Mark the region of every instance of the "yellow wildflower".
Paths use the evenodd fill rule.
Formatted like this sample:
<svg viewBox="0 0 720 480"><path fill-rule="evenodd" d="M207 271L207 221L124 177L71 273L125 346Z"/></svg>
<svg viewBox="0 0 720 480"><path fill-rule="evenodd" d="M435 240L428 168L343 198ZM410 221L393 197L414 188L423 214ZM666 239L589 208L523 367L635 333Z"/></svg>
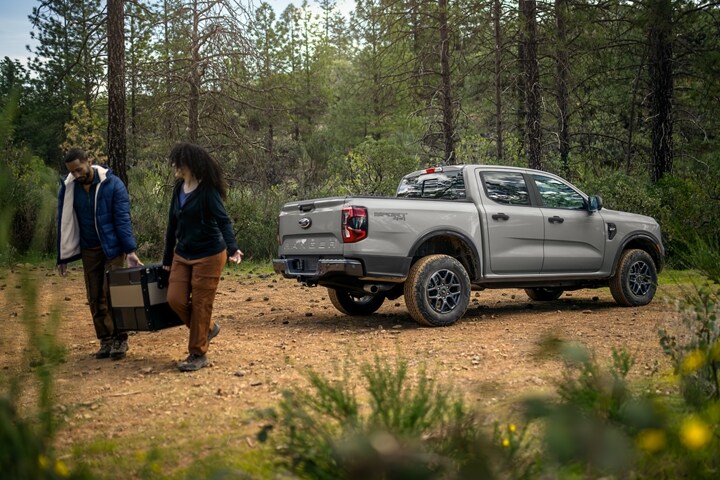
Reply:
<svg viewBox="0 0 720 480"><path fill-rule="evenodd" d="M48 458L44 455L40 454L38 458L38 465L39 465L41 469L47 469L47 468L49 464Z"/></svg>
<svg viewBox="0 0 720 480"><path fill-rule="evenodd" d="M515 433L517 429L516 425L511 423L510 425L509 423L508 429L511 433Z"/></svg>
<svg viewBox="0 0 720 480"><path fill-rule="evenodd" d="M720 360L720 340L717 340L712 346L710 350L710 356L711 360L717 361Z"/></svg>
<svg viewBox="0 0 720 480"><path fill-rule="evenodd" d="M712 432L706 423L695 417L690 417L683 422L680 432L680 440L687 448L694 449L699 449L706 445L711 440Z"/></svg>
<svg viewBox="0 0 720 480"><path fill-rule="evenodd" d="M503 438L502 441L502 446L506 448L508 448L510 445L510 440L507 438Z"/></svg>
<svg viewBox="0 0 720 480"><path fill-rule="evenodd" d="M703 352L699 350L694 350L685 357L682 362L682 372L686 374L691 374L698 370L705 362L705 356Z"/></svg>
<svg viewBox="0 0 720 480"><path fill-rule="evenodd" d="M68 477L70 476L70 472L67 466L61 461L56 461L54 469L56 474L61 477Z"/></svg>
<svg viewBox="0 0 720 480"><path fill-rule="evenodd" d="M666 444L666 435L664 431L659 429L645 429L640 431L636 438L636 445L641 449L649 453L653 453L662 449Z"/></svg>

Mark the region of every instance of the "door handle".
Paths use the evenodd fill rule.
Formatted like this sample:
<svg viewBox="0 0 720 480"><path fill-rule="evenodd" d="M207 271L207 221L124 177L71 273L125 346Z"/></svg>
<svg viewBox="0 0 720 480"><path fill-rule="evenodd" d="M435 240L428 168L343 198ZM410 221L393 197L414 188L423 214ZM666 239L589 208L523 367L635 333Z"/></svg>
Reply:
<svg viewBox="0 0 720 480"><path fill-rule="evenodd" d="M554 217L549 217L548 220L551 223L563 223L564 221L565 220L561 217L557 216L552 216Z"/></svg>
<svg viewBox="0 0 720 480"><path fill-rule="evenodd" d="M497 220L509 220L510 217L507 215L503 213L497 213L499 214L494 214L492 215L492 219Z"/></svg>

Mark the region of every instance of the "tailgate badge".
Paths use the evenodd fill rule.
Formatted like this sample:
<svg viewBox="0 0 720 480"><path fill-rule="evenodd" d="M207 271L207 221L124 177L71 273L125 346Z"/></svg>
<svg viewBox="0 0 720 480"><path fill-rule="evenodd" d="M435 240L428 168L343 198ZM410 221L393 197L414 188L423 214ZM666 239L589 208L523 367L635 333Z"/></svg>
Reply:
<svg viewBox="0 0 720 480"><path fill-rule="evenodd" d="M304 229L306 229L310 227L312 222L311 223L311 219L307 217L302 217L298 222L299 226Z"/></svg>

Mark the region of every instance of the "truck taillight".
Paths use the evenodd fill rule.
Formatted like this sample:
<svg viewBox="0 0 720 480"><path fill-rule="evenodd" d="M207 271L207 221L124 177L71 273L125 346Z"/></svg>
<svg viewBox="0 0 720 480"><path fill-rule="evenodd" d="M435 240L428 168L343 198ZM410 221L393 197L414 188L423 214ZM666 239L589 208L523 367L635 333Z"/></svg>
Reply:
<svg viewBox="0 0 720 480"><path fill-rule="evenodd" d="M368 231L368 219L367 208L352 206L350 207L344 207L342 211L342 229L343 243L352 243L357 242L367 237Z"/></svg>
<svg viewBox="0 0 720 480"><path fill-rule="evenodd" d="M423 171L424 174L429 174L442 172L444 168L440 167L434 167L432 168L428 168Z"/></svg>

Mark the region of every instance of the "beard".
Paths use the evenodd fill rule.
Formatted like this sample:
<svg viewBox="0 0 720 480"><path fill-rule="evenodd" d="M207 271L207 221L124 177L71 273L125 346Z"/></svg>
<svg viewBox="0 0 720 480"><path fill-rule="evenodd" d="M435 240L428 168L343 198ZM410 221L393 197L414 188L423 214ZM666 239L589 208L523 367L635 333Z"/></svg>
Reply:
<svg viewBox="0 0 720 480"><path fill-rule="evenodd" d="M89 171L83 176L76 179L77 182L83 185L88 185L92 184L93 180L93 176L91 171Z"/></svg>

